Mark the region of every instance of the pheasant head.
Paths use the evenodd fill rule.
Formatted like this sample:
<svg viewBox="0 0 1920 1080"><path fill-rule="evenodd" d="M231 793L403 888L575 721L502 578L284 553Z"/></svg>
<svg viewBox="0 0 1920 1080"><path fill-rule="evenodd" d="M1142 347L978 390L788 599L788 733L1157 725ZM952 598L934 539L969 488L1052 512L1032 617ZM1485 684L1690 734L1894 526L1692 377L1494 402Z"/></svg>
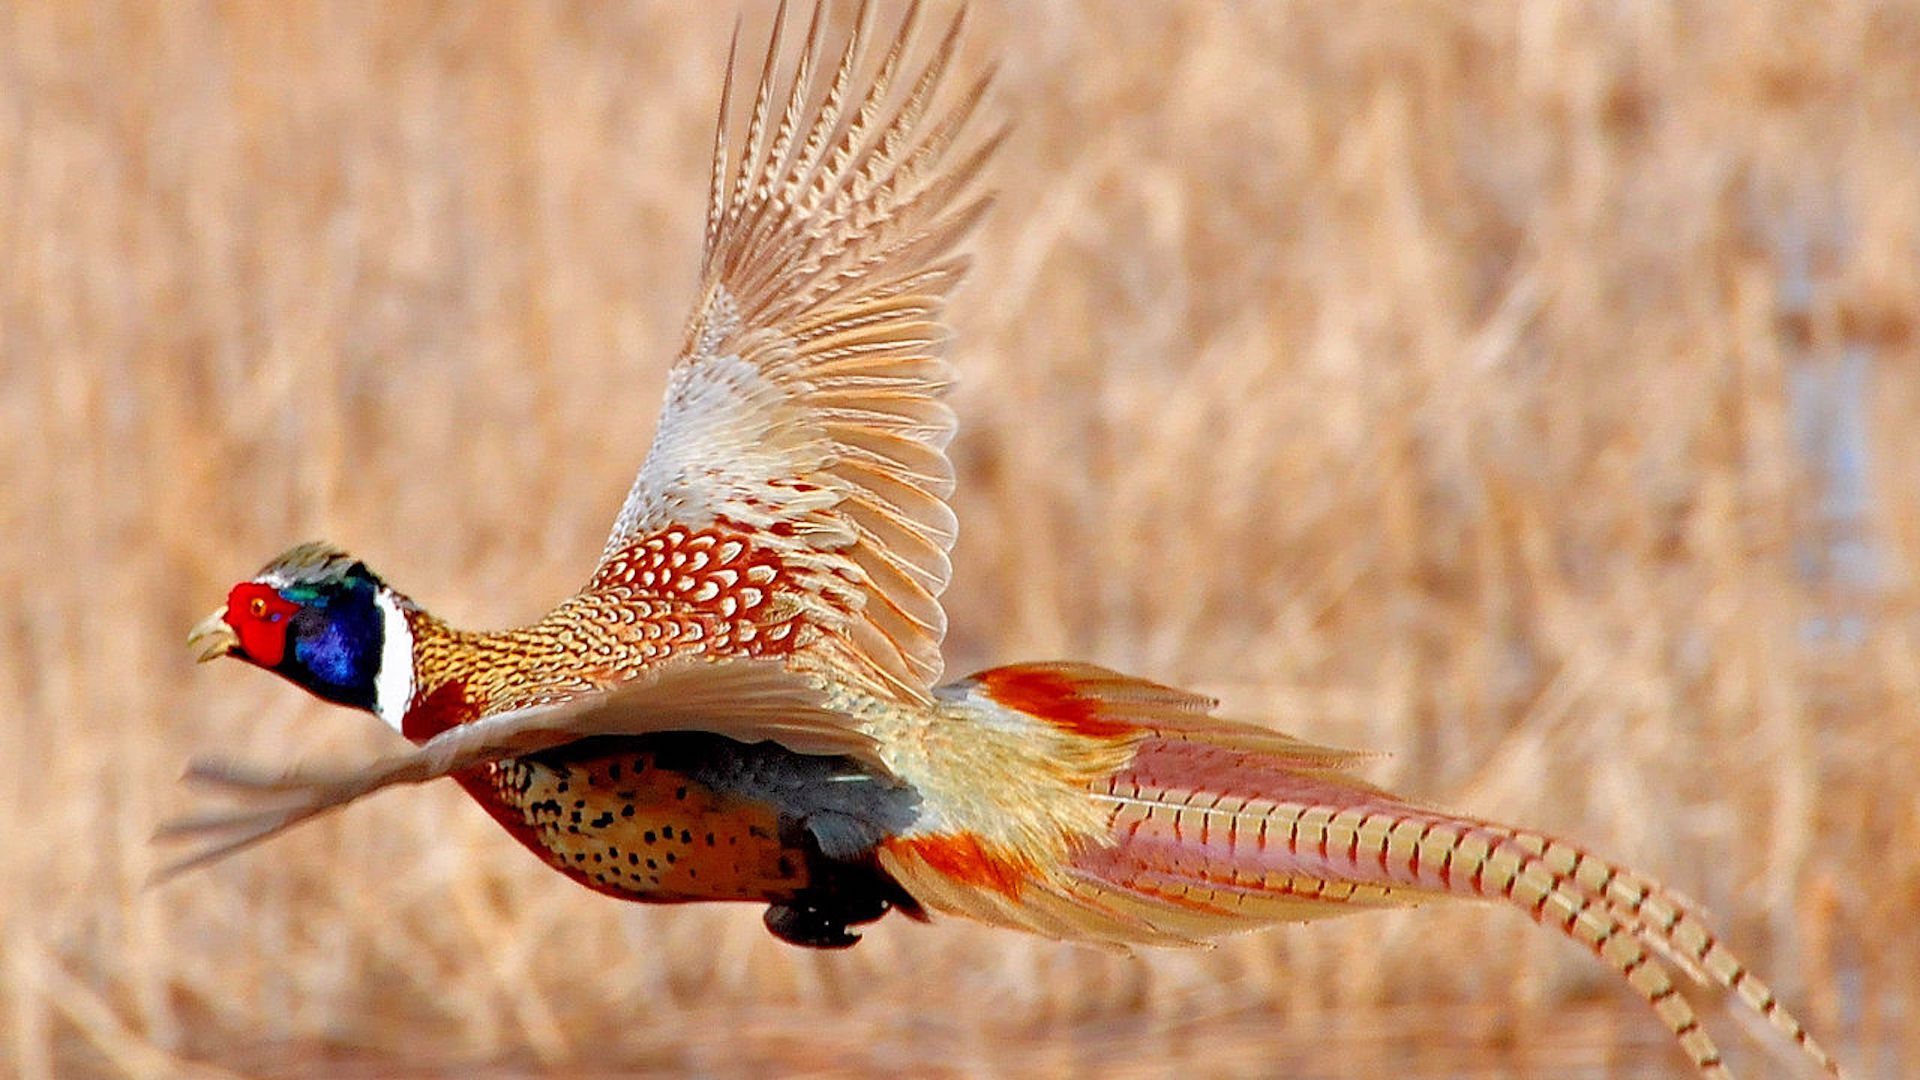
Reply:
<svg viewBox="0 0 1920 1080"><path fill-rule="evenodd" d="M408 619L413 603L392 590L359 559L331 545L317 542L298 545L274 559L250 580L234 585L225 605L193 628L188 641L202 663L227 654L274 672L323 699L371 711L396 727L407 707L413 684L412 634Z"/></svg>

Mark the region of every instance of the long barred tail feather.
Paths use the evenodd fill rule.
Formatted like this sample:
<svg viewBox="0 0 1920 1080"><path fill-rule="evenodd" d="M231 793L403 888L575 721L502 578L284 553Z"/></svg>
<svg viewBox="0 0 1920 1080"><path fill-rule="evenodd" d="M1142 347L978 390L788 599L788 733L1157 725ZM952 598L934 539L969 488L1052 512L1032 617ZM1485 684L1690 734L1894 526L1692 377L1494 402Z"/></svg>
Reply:
<svg viewBox="0 0 1920 1080"><path fill-rule="evenodd" d="M1704 1077L1730 1077L1713 1041L1669 974L1665 959L1699 981L1726 988L1832 1076L1841 1070L1769 989L1717 936L1687 902L1645 876L1552 837L1455 815L1394 796L1347 773L1356 756L1206 715L1206 699L1083 665L1030 665L982 673L971 680L1003 703L1062 728L1136 740L1131 762L1088 792L1105 814L1106 836L1077 850L1062 888L1086 906L1144 925L1158 935L1204 940L1278 921L1294 921L1450 896L1505 903L1582 944L1615 972L1650 1006Z"/></svg>

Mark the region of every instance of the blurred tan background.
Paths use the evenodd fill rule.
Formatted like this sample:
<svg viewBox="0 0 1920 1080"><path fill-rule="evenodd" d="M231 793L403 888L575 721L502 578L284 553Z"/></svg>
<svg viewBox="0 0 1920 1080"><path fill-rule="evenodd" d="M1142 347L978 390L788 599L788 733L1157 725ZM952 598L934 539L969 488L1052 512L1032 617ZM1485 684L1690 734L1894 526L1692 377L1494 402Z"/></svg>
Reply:
<svg viewBox="0 0 1920 1080"><path fill-rule="evenodd" d="M993 175L1003 197L956 312L961 481L949 672L1019 659L1079 657L1199 688L1313 740L1390 750L1369 775L1434 802L1568 834L1692 894L1860 1077L1912 1075L1920 1048L1920 404L1920 8L1751 4L977 4L964 71L1003 59L996 109L1019 124ZM1502 909L1449 907L1275 930L1205 953L1120 957L959 925L886 921L850 953L818 956L774 943L751 906L651 909L600 899L542 868L449 786L390 793L186 881L148 889L154 824L191 803L176 779L189 756L214 750L264 762L335 759L390 749L391 734L237 664L195 669L181 642L188 625L280 548L313 536L344 542L431 609L464 624L526 621L583 581L643 450L695 271L711 122L733 12L725 5L48 4L0 2L0 619L0 813L0 1074L23 1076L1607 1077L1684 1075L1658 1024L1583 950ZM1711 1024L1751 1076L1780 1070L1724 1013ZM762 41L770 11L752 6L746 40Z"/></svg>

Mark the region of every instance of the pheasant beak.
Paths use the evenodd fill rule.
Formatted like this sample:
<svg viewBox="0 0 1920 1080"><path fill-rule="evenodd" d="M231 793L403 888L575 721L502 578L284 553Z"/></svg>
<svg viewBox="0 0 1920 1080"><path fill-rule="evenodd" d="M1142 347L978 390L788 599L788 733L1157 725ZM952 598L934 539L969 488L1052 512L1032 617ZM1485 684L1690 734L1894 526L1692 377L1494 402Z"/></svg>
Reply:
<svg viewBox="0 0 1920 1080"><path fill-rule="evenodd" d="M226 609L216 611L198 624L190 631L187 641L189 649L193 650L197 661L203 663L236 651L239 646L239 637L225 619Z"/></svg>

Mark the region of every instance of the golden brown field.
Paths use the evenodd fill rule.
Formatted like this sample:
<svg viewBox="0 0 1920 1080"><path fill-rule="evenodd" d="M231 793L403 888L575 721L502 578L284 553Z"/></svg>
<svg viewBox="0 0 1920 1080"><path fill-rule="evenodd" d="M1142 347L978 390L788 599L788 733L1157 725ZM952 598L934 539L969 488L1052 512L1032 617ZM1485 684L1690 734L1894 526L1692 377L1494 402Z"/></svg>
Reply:
<svg viewBox="0 0 1920 1080"><path fill-rule="evenodd" d="M1920 1034L1920 11L1910 4L1533 4L978 4L965 69L1004 59L996 108L1019 124L993 175L1002 199L957 306L961 487L949 672L1017 659L1079 657L1202 689L1313 740L1388 750L1371 777L1448 806L1566 833L1691 893L1859 1077L1912 1076ZM596 897L539 866L449 786L392 793L186 880L149 889L155 823L191 804L176 779L189 756L216 750L265 762L371 754L393 736L235 663L195 669L183 632L275 551L312 536L345 542L424 604L464 624L524 621L583 581L643 450L695 271L711 122L733 12L677 6L86 4L0 2L0 440L6 463L0 657L0 1075L43 1076L1600 1077L1682 1075L1659 1025L1583 950L1502 909L1453 906L1264 932L1206 954L1109 955L967 926L887 920L850 953L817 956L776 944L749 906L649 910ZM1725 1014L1711 1022L1749 1076L1781 1070Z"/></svg>

